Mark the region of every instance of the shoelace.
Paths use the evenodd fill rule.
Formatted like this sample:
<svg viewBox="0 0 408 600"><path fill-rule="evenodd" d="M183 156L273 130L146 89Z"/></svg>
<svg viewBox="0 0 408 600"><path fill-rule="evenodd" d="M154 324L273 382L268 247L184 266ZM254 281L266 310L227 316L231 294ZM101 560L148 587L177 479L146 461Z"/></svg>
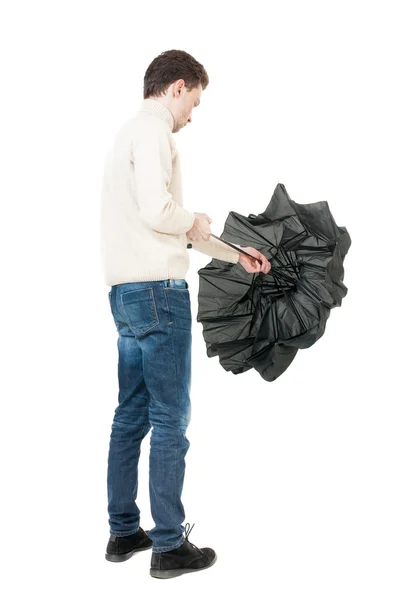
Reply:
<svg viewBox="0 0 408 600"><path fill-rule="evenodd" d="M195 524L194 522L193 525L189 526L191 525L188 523L186 523L185 528L185 540L187 540L192 547L197 550L200 554L204 556L204 553L192 543L188 539L191 532Z"/></svg>

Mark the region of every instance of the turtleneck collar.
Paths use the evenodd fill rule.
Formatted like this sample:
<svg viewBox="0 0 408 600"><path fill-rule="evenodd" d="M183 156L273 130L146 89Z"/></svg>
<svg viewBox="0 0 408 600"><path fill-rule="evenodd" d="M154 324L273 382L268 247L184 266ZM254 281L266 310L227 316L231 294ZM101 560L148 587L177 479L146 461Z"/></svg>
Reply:
<svg viewBox="0 0 408 600"><path fill-rule="evenodd" d="M165 121L169 126L173 133L174 119L172 114L170 110L164 105L153 98L148 98L143 100L140 106L140 111L144 111L157 116Z"/></svg>

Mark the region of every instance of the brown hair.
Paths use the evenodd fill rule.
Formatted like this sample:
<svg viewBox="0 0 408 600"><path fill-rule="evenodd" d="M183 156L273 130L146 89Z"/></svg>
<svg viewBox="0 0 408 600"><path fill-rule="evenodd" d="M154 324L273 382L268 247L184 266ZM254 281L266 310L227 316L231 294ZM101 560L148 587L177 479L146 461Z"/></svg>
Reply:
<svg viewBox="0 0 408 600"><path fill-rule="evenodd" d="M181 50L169 50L162 53L155 58L148 67L145 73L144 80L144 99L154 96L159 96L164 94L170 85L179 79L185 80L186 89L190 91L201 83L203 91L208 86L209 80L208 74L202 65L186 52Z"/></svg>

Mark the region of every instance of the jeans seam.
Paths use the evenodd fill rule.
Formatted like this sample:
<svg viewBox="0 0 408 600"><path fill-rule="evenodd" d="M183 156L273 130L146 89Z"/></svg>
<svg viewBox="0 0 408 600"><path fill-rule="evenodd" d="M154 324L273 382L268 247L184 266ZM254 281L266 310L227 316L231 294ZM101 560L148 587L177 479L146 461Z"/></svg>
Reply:
<svg viewBox="0 0 408 600"><path fill-rule="evenodd" d="M174 345L173 332L173 328L170 328L169 335L171 336L172 354L172 359L175 377L175 381L178 382L178 375L177 371L175 350ZM180 398L180 394L178 385L176 385L177 408L177 412L180 416L181 405ZM178 455L179 451L178 446L175 453L175 461L173 470L176 472ZM174 490L173 507L177 502L177 493L176 486L174 486Z"/></svg>
<svg viewBox="0 0 408 600"><path fill-rule="evenodd" d="M165 302L165 303L167 310L168 319L168 323L169 325L172 321L171 322L172 317L166 293L165 294L166 289L168 289L167 287L163 287L163 295Z"/></svg>

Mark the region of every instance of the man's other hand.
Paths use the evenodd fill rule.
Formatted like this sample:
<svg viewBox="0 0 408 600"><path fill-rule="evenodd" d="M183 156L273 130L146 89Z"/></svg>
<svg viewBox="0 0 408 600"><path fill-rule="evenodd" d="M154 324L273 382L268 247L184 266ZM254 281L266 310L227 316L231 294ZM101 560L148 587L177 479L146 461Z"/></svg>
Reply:
<svg viewBox="0 0 408 600"><path fill-rule="evenodd" d="M271 264L264 255L254 248L252 247L243 247L241 249L255 257L253 259L241 253L238 261L248 273L263 272L261 273L267 274L271 268ZM261 264L255 259L259 259L263 262Z"/></svg>

